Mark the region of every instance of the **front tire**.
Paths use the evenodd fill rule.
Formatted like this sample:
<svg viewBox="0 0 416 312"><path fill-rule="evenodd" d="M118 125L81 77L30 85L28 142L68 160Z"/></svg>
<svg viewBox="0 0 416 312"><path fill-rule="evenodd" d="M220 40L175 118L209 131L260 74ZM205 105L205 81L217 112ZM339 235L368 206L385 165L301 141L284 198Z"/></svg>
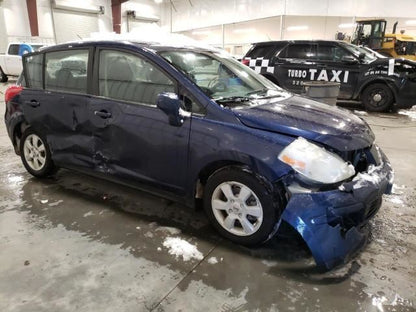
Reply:
<svg viewBox="0 0 416 312"><path fill-rule="evenodd" d="M244 245L254 245L265 242L271 237L273 233L282 209L281 204L278 200L274 200L272 192L260 178L242 168L236 167L227 167L215 172L208 180L204 192L204 208L212 224L221 235L236 243Z"/></svg>
<svg viewBox="0 0 416 312"><path fill-rule="evenodd" d="M365 89L362 93L362 101L366 109L367 110L373 112L382 112L386 111L391 108L394 100L394 96L392 92L388 86L384 84L380 83L374 83L365 88Z"/></svg>
<svg viewBox="0 0 416 312"><path fill-rule="evenodd" d="M51 155L49 147L46 141L42 136L37 134L33 129L29 128L24 132L20 142L20 153L22 161L27 171L34 176L39 178L46 177L52 174L55 170L55 166L51 158Z"/></svg>
<svg viewBox="0 0 416 312"><path fill-rule="evenodd" d="M8 81L8 77L7 76L0 67L0 82L6 82Z"/></svg>

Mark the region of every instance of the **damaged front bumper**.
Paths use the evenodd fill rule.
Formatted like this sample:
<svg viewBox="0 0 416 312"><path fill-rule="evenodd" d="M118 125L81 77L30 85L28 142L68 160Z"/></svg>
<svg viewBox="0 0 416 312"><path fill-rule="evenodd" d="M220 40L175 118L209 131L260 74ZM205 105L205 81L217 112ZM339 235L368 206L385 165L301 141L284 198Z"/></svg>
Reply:
<svg viewBox="0 0 416 312"><path fill-rule="evenodd" d="M343 183L338 189L327 191L311 192L307 193L303 192L292 194L285 209L282 214L282 219L291 225L302 237L307 244L318 266L330 269L345 262L363 246L366 240L366 235L360 231L362 227L380 208L383 194L392 192L393 171L387 158L382 151L378 149L381 162L378 166L370 166L367 172L358 174L352 181Z"/></svg>

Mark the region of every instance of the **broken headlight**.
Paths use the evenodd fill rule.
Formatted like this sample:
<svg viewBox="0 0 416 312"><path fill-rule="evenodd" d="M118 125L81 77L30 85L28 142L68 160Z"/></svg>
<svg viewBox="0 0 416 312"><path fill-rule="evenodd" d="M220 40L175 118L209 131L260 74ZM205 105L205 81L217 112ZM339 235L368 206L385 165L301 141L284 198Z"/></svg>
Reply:
<svg viewBox="0 0 416 312"><path fill-rule="evenodd" d="M325 184L333 184L347 179L355 174L355 169L351 164L346 162L339 156L317 145L310 142L303 138L300 137L294 141L282 150L278 157L278 159L292 167L296 172L313 181Z"/></svg>

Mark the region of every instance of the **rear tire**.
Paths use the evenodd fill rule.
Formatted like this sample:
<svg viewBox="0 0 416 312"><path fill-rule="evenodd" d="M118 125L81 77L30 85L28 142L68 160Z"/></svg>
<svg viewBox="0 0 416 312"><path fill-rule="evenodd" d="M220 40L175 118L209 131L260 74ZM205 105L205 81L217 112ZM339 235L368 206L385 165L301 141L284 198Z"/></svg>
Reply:
<svg viewBox="0 0 416 312"><path fill-rule="evenodd" d="M8 77L7 76L0 67L0 82L6 82L8 81Z"/></svg>
<svg viewBox="0 0 416 312"><path fill-rule="evenodd" d="M273 199L273 194L261 179L240 167L226 167L214 173L208 180L205 186L204 195L204 208L212 224L221 235L236 243L244 245L254 245L265 242L272 237L274 231L282 210L281 203Z"/></svg>
<svg viewBox="0 0 416 312"><path fill-rule="evenodd" d="M380 83L375 83L366 87L362 93L361 99L363 103L366 110L373 112L383 112L389 110L392 106L394 100L394 96L392 92L388 86L384 84Z"/></svg>
<svg viewBox="0 0 416 312"><path fill-rule="evenodd" d="M34 176L41 178L49 176L55 172L56 168L51 158L50 150L46 140L42 136L38 134L32 129L28 128L23 134L20 143L20 153L22 161L27 171Z"/></svg>

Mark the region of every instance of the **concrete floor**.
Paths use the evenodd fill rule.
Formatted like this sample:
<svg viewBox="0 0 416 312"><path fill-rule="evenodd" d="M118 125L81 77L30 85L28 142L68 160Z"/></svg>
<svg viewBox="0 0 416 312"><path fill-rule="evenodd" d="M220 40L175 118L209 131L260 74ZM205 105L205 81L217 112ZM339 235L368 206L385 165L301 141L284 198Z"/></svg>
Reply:
<svg viewBox="0 0 416 312"><path fill-rule="evenodd" d="M276 239L261 248L253 249L242 248L220 238L209 225L203 213L193 211L174 203L128 188L65 170L60 170L56 177L46 180L37 180L26 172L18 156L14 154L3 122L0 123L0 258L0 311L260 311L416 311L416 192L416 120L401 114L369 114L358 112L367 120L376 134L378 143L389 157L396 172L395 195L386 196L380 211L370 224L371 235L369 242L357 257L342 267L326 273L320 273L315 269L313 260L304 245L294 239L284 238ZM169 253L174 250L167 244L175 239L197 249L186 258ZM0 103L0 114L4 115L4 103ZM7 84L0 84L0 91L4 92Z"/></svg>

